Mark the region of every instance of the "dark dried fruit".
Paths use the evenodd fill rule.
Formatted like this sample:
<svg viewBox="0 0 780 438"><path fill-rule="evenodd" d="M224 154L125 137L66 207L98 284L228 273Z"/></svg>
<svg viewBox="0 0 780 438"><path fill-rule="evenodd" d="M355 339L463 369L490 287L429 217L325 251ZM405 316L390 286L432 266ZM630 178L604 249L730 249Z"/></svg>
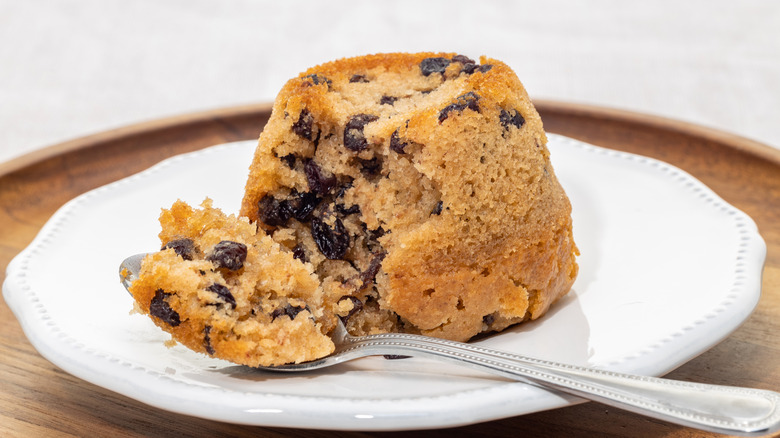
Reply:
<svg viewBox="0 0 780 438"><path fill-rule="evenodd" d="M479 112L478 101L480 97L474 92L470 92L458 97L456 102L449 105L442 109L439 114L439 123L441 123L448 118L450 113L454 111L462 112L463 110L468 109Z"/></svg>
<svg viewBox="0 0 780 438"><path fill-rule="evenodd" d="M499 118L500 122L504 128L504 129L509 130L510 126L514 126L517 128L521 128L525 122L525 120L519 112L515 109L509 110L502 109Z"/></svg>
<svg viewBox="0 0 780 438"><path fill-rule="evenodd" d="M390 142L390 149L399 154L405 154L405 147L409 144L406 142L401 140L399 136L397 128L391 135Z"/></svg>
<svg viewBox="0 0 780 438"><path fill-rule="evenodd" d="M451 62L450 60L442 57L430 57L432 58L427 58L421 61L420 66L421 72L424 76L428 76L433 73L444 73L444 72Z"/></svg>
<svg viewBox="0 0 780 438"><path fill-rule="evenodd" d="M283 201L285 204L284 208L296 219L302 222L305 222L309 220L312 213L322 199L318 197L315 193L311 192L298 193L295 189L291 194L292 198L286 201Z"/></svg>
<svg viewBox="0 0 780 438"><path fill-rule="evenodd" d="M474 60L464 55L457 55L453 56L452 61L453 62L458 62L462 64L475 64Z"/></svg>
<svg viewBox="0 0 780 438"><path fill-rule="evenodd" d="M174 250L182 259L187 260L192 260L196 253L197 249L192 239L186 238L182 238L169 241L160 249L163 250L170 248Z"/></svg>
<svg viewBox="0 0 780 438"><path fill-rule="evenodd" d="M443 209L443 201L439 201L431 212L432 215L440 215Z"/></svg>
<svg viewBox="0 0 780 438"><path fill-rule="evenodd" d="M378 120L377 116L366 114L359 114L350 118L345 127L344 134L344 146L348 149L357 152L364 150L368 147L368 144L363 131L366 124Z"/></svg>
<svg viewBox="0 0 780 438"><path fill-rule="evenodd" d="M452 62L458 62L462 64L461 71L471 75L478 67L478 66L474 60L463 55L457 55L452 58Z"/></svg>
<svg viewBox="0 0 780 438"><path fill-rule="evenodd" d="M367 234L370 240L374 240L375 241L386 234L386 232L381 226L376 229L367 231Z"/></svg>
<svg viewBox="0 0 780 438"><path fill-rule="evenodd" d="M495 321L495 315L493 314L488 314L483 317L483 323L488 326L491 326Z"/></svg>
<svg viewBox="0 0 780 438"><path fill-rule="evenodd" d="M291 217L303 222L308 221L311 214L314 210L321 200L315 193L311 192L298 193L295 189L291 193L291 198L286 200L279 200L270 195L265 195L258 203L258 216L260 220L267 225L272 226L285 226Z"/></svg>
<svg viewBox="0 0 780 438"><path fill-rule="evenodd" d="M399 99L398 97L383 95L380 100L379 104L382 105L392 105Z"/></svg>
<svg viewBox="0 0 780 438"><path fill-rule="evenodd" d="M293 154L289 154L281 157L280 158L290 169L294 169L297 157Z"/></svg>
<svg viewBox="0 0 780 438"><path fill-rule="evenodd" d="M285 225L292 215L292 211L287 202L278 200L270 195L266 194L258 203L258 219L269 226L281 226Z"/></svg>
<svg viewBox="0 0 780 438"><path fill-rule="evenodd" d="M382 262L386 255L386 252L382 251L381 252L374 254L366 270L360 273L359 277L362 282L361 290L367 287L374 282L374 280L379 271Z"/></svg>
<svg viewBox="0 0 780 438"><path fill-rule="evenodd" d="M223 301L228 304L230 304L234 310L236 306L236 301L234 297L230 291L226 286L216 283L215 283L205 289L214 293Z"/></svg>
<svg viewBox="0 0 780 438"><path fill-rule="evenodd" d="M179 314L169 306L171 305L165 299L172 294L165 293L162 289L157 289L150 303L149 311L150 315L158 318L172 327L178 326L181 322Z"/></svg>
<svg viewBox="0 0 780 438"><path fill-rule="evenodd" d="M311 74L301 78L305 81L308 81L309 85L314 85L327 84L329 88L332 84L332 81L324 76L319 74Z"/></svg>
<svg viewBox="0 0 780 438"><path fill-rule="evenodd" d="M297 314L304 310L308 310L304 307L298 306L293 306L288 303L281 307L277 308L272 311L271 315L272 321L279 317L284 316L288 316L291 320L296 318Z"/></svg>
<svg viewBox="0 0 780 438"><path fill-rule="evenodd" d="M359 205L351 205L348 209L345 205L341 204L336 204L335 209L337 212L344 216L348 216L348 215L360 213L360 209Z"/></svg>
<svg viewBox="0 0 780 438"><path fill-rule="evenodd" d="M340 316L342 323L346 325L348 320L355 314L361 310L364 306L362 301L356 297L352 296L344 296L339 299L339 303L342 301L347 300L351 301L353 305L352 310L351 308L346 316Z"/></svg>
<svg viewBox="0 0 780 438"><path fill-rule="evenodd" d="M349 80L350 83L368 83L369 79L364 75L360 74L354 74Z"/></svg>
<svg viewBox="0 0 780 438"><path fill-rule="evenodd" d="M314 119L308 110L304 108L301 112L298 119L292 126L292 131L299 136L305 139L310 140L314 140L314 136L313 127Z"/></svg>
<svg viewBox="0 0 780 438"><path fill-rule="evenodd" d="M467 74L472 74L476 72L486 73L488 71L492 68L492 64L475 65L477 64L464 64L462 71Z"/></svg>
<svg viewBox="0 0 780 438"><path fill-rule="evenodd" d="M247 256L247 248L244 244L232 241L221 241L216 245L212 251L207 257L208 260L216 264L220 268L225 268L234 271L242 268Z"/></svg>
<svg viewBox="0 0 780 438"><path fill-rule="evenodd" d="M304 166L304 170L309 186L310 191L321 195L325 195L330 192L330 190L336 186L337 180L335 176L324 171L312 160L308 160Z"/></svg>
<svg viewBox="0 0 780 438"><path fill-rule="evenodd" d="M205 326L203 331L204 335L203 345L209 355L214 355L215 351L212 345L210 336L211 326L206 325L208 326Z"/></svg>
<svg viewBox="0 0 780 438"><path fill-rule="evenodd" d="M319 249L326 258L333 260L343 259L350 245L350 236L340 219L336 218L332 228L325 221L318 217L314 217L311 222L311 230L312 236Z"/></svg>
<svg viewBox="0 0 780 438"><path fill-rule="evenodd" d="M292 252L294 258L299 260L304 263L308 262L308 258L306 255L305 249L302 244L298 244L293 248Z"/></svg>
<svg viewBox="0 0 780 438"><path fill-rule="evenodd" d="M460 71L467 74L472 74L476 71L479 66L476 64L472 62L473 63L465 63Z"/></svg>

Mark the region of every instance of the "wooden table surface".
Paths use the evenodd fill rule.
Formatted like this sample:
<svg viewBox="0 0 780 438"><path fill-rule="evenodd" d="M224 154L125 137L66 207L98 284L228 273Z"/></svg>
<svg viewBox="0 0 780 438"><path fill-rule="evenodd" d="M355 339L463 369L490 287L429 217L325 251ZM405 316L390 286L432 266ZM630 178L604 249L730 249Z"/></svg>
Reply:
<svg viewBox="0 0 780 438"><path fill-rule="evenodd" d="M780 151L740 137L658 117L566 103L542 101L536 102L548 132L558 133L602 146L658 158L690 172L730 203L753 217L768 246L761 301L746 322L725 340L667 375L673 379L780 390L780 167ZM127 127L56 145L0 165L0 280L4 280L7 263L26 246L49 218L63 203L86 191L144 169L166 157L220 143L256 138L268 117L271 105L262 104L181 116ZM12 436L248 436L376 436L396 434L391 432L348 432L256 427L228 424L184 416L153 408L71 376L41 357L27 340L17 320L3 300L0 304L0 437ZM687 437L714 436L703 432L649 419L592 402L570 407L457 428L425 431L426 436L590 436Z"/></svg>

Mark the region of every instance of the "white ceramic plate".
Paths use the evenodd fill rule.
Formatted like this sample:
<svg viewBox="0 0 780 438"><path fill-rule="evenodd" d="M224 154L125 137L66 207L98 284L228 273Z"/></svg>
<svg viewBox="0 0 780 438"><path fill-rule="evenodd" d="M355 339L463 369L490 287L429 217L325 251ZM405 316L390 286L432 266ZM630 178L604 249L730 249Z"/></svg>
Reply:
<svg viewBox="0 0 780 438"><path fill-rule="evenodd" d="M469 370L419 359L393 360L366 358L323 371L297 375L269 373L242 367L196 354L182 347L165 348L166 335L143 316L130 314L132 300L119 283L117 267L125 256L158 248L158 213L178 198L198 205L206 195L227 212L237 211L255 141L223 145L172 158L146 171L82 195L61 208L42 229L34 242L10 263L3 292L31 342L45 358L75 376L159 408L205 418L245 424L330 429L389 430L457 426L565 406L582 400ZM765 247L753 221L682 170L651 159L599 148L559 136L549 135L554 167L573 204L575 237L581 251L579 276L571 293L542 318L480 341L482 345L545 359L639 374L662 375L708 349L738 327L758 302Z"/></svg>

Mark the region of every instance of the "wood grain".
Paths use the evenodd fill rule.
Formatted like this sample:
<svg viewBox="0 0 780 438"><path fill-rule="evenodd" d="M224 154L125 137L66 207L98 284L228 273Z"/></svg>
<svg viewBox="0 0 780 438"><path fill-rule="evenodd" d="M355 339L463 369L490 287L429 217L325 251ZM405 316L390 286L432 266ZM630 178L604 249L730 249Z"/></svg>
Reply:
<svg viewBox="0 0 780 438"><path fill-rule="evenodd" d="M548 132L558 133L602 146L654 157L683 168L709 186L724 199L754 218L768 247L761 300L752 316L726 340L667 375L675 379L780 390L780 231L780 151L740 137L668 119L596 107L539 100L536 104ZM59 206L81 193L139 171L170 156L224 142L257 138L269 115L271 105L264 104L217 110L144 123L67 142L0 164L0 280L5 278L5 268L11 259L31 241L38 231ZM31 346L4 301L0 305L0 436L300 436L382 436L396 433L337 432L253 427L221 423L164 412L108 391L67 374L48 362ZM453 429L426 431L426 436L575 436L700 437L708 434L635 415L594 403L581 405Z"/></svg>

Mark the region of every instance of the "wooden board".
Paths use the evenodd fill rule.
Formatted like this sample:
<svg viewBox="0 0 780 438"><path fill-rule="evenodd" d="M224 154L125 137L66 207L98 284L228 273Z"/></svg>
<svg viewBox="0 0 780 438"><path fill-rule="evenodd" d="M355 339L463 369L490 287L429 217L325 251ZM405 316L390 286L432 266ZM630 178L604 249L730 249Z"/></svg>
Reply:
<svg viewBox="0 0 780 438"><path fill-rule="evenodd" d="M780 150L722 132L657 117L588 106L542 101L536 103L548 132L558 133L602 146L650 156L674 164L699 178L728 202L752 216L768 246L762 297L753 315L727 339L668 375L675 379L780 390L780 188ZM34 238L39 229L62 204L79 194L144 169L166 157L225 142L256 138L270 115L270 104L261 104L175 117L113 130L50 147L0 165L0 279L4 279L7 263ZM375 434L250 427L192 418L155 409L68 375L41 357L26 339L19 324L3 301L0 305L0 436L237 436L367 436ZM708 436L697 431L649 419L594 403L587 404L453 429L427 431L428 436L476 435L495 436L660 436L673 437Z"/></svg>

